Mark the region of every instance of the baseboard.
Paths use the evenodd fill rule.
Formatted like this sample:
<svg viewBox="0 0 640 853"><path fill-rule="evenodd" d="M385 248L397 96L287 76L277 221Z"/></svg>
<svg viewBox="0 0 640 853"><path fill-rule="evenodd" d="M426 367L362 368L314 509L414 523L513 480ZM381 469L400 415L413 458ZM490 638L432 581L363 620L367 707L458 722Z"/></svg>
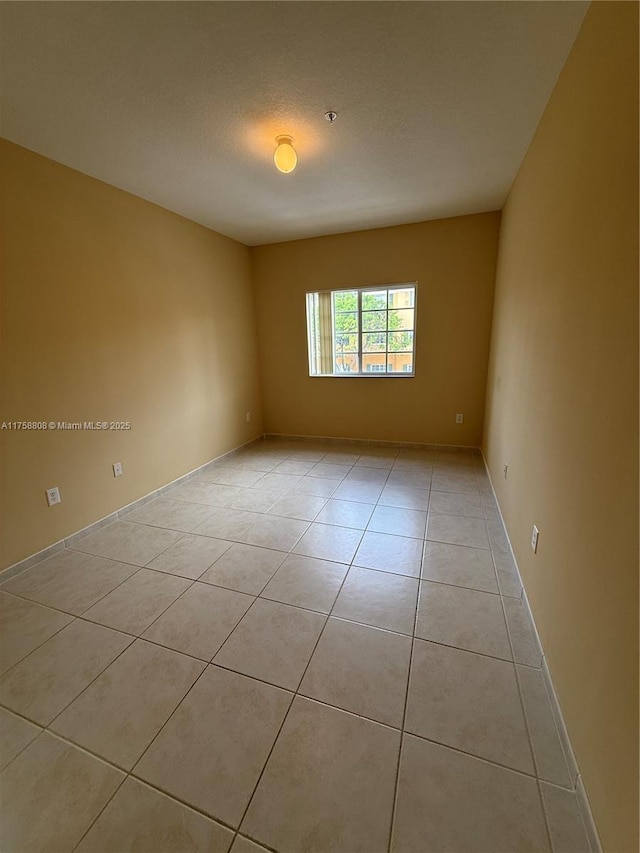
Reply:
<svg viewBox="0 0 640 853"><path fill-rule="evenodd" d="M262 434L210 460L202 465L115 511L95 521L81 529L8 567L0 572L0 584L5 581L47 559L63 549L72 547L77 541L115 521L125 518L129 513L160 496L173 487L192 478L213 464L219 465L221 461L236 454L241 450L265 438Z"/></svg>
<svg viewBox="0 0 640 853"><path fill-rule="evenodd" d="M480 449L483 462L499 517L507 539L511 556L522 588L522 602L528 614L535 639L542 653L542 663L541 667L549 700L560 742L572 781L581 817L590 846L590 853L603 853L602 847L596 825L569 736L559 700L553 681L548 662L523 581L496 493L484 452Z"/></svg>
<svg viewBox="0 0 640 853"><path fill-rule="evenodd" d="M382 447L389 447L403 449L425 450L445 452L465 452L480 456L481 452L480 447L463 445L454 445L398 441L339 437L331 436L270 433L265 433L264 438L272 440L311 442L316 441L335 445L342 444L359 446Z"/></svg>

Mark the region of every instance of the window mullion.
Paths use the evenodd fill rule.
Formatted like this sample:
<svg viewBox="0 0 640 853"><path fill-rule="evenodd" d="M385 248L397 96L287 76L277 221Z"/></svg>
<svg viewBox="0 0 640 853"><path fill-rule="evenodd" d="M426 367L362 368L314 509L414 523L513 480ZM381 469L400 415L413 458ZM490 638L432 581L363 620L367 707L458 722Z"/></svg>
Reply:
<svg viewBox="0 0 640 853"><path fill-rule="evenodd" d="M386 321L385 340L385 372L388 373L389 371L389 349L388 351L389 343L389 291L387 291Z"/></svg>
<svg viewBox="0 0 640 853"><path fill-rule="evenodd" d="M363 354L363 333L362 310L362 292L359 288L358 292L358 363L358 373L364 373Z"/></svg>

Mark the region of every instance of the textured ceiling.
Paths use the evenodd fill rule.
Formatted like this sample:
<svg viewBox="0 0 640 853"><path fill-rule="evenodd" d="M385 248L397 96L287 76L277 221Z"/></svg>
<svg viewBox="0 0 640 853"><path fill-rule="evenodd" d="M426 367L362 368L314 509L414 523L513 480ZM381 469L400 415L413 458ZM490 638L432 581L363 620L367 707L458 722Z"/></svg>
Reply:
<svg viewBox="0 0 640 853"><path fill-rule="evenodd" d="M586 2L5 2L0 3L1 134L14 142L151 201L250 245L497 209L501 207L585 14ZM299 157L298 169L288 176L276 172L272 160L276 134L292 134ZM323 116L329 108L339 113L333 126Z"/></svg>

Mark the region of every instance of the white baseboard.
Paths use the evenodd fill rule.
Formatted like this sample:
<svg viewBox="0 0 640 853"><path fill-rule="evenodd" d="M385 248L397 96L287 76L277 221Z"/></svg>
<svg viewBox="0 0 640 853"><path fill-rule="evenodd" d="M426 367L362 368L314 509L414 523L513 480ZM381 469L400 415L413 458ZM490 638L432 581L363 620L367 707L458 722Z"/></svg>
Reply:
<svg viewBox="0 0 640 853"><path fill-rule="evenodd" d="M509 550L523 591L521 600L529 616L532 629L537 643L542 653L542 669L546 688L560 742L573 784L573 790L576 796L578 806L590 847L590 853L603 853L602 847L596 825L569 736L559 700L553 681L548 662L526 591L504 519L483 450L480 451L502 526L509 544Z"/></svg>
<svg viewBox="0 0 640 853"><path fill-rule="evenodd" d="M129 513L161 495L174 486L190 479L213 464L219 464L221 460L231 456L254 443L263 439L264 435L260 435L255 438L224 453L212 459L200 466L151 492L146 494L133 502L95 521L83 528L6 568L0 572L0 584L5 581L47 559L63 549L72 547L77 541L115 521L122 519Z"/></svg>
<svg viewBox="0 0 640 853"><path fill-rule="evenodd" d="M404 449L427 450L445 452L465 452L480 456L481 452L478 446L454 445L399 441L355 438L333 437L308 435L269 433L265 433L264 438L274 440L312 442L316 441L325 443L377 447L388 447Z"/></svg>

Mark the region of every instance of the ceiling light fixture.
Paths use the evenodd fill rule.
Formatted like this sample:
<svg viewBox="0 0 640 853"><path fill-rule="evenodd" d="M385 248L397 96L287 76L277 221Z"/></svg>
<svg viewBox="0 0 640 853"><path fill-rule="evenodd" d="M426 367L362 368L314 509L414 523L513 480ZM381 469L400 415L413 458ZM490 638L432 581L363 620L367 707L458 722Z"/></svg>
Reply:
<svg viewBox="0 0 640 853"><path fill-rule="evenodd" d="M276 139L277 147L274 153L274 162L278 170L284 173L289 173L293 171L297 164L297 154L292 144L292 137L288 135L279 135Z"/></svg>

